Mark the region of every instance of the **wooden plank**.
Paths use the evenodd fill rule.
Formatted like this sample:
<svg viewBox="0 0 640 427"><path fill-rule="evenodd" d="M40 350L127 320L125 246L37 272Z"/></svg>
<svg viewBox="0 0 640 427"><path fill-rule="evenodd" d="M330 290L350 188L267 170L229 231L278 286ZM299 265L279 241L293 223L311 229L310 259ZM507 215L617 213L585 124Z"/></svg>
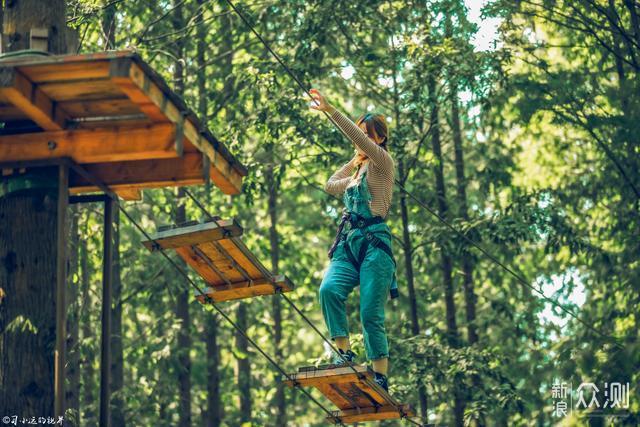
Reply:
<svg viewBox="0 0 640 427"><path fill-rule="evenodd" d="M233 290L245 287L269 285L272 288L280 287L282 292L288 292L294 289L293 283L283 275L279 275L275 277L255 279L251 282L245 280L233 283L229 285L225 284L212 286L208 287L205 295L209 292L213 293L222 291ZM201 296L201 294L196 291L196 296ZM283 286L284 282L287 285Z"/></svg>
<svg viewBox="0 0 640 427"><path fill-rule="evenodd" d="M48 95L35 85L26 77L11 67L0 67L0 93L16 107L22 111L25 115L39 126L45 130L60 130L65 127L65 123L68 118L65 112L56 105Z"/></svg>
<svg viewBox="0 0 640 427"><path fill-rule="evenodd" d="M376 421L401 418L401 414L395 406L388 405L378 408L373 408L349 409L338 411L334 414L344 423L351 423L372 421ZM401 407L404 413L408 416L415 416L409 405L402 405ZM327 420L331 422L335 422L333 418L327 416Z"/></svg>
<svg viewBox="0 0 640 427"><path fill-rule="evenodd" d="M20 161L69 157L80 163L87 163L106 162L175 157L175 152L172 148L174 133L173 126L168 123L138 128L121 128L117 127L85 130L46 132L0 136L0 162Z"/></svg>
<svg viewBox="0 0 640 427"><path fill-rule="evenodd" d="M202 155L198 153L186 153L182 158L154 159L108 163L86 164L82 166L91 174L114 190L125 189L131 189L158 188L170 186L193 185L203 183L202 174ZM100 190L78 175L72 175L70 184L72 193L90 192Z"/></svg>
<svg viewBox="0 0 640 427"><path fill-rule="evenodd" d="M341 409L348 409L354 407L353 401L349 400L349 398L342 395L336 388L336 384L319 384L315 387L337 407Z"/></svg>
<svg viewBox="0 0 640 427"><path fill-rule="evenodd" d="M373 371L366 367L361 365L353 365L353 367L341 367L321 369L317 369L314 367L302 368L310 370L300 371L289 376L300 384L315 386L318 384L334 384L358 382L360 376L373 378ZM290 386L293 384L290 380L284 380L284 383ZM354 368L357 373L354 372Z"/></svg>
<svg viewBox="0 0 640 427"><path fill-rule="evenodd" d="M134 188L120 188L115 191L118 196L124 200L131 201L140 201L142 198L142 194L140 189Z"/></svg>
<svg viewBox="0 0 640 427"><path fill-rule="evenodd" d="M72 80L101 79L105 79L109 77L110 60L96 60L89 63L83 62L51 63L26 66L21 66L20 71L36 84L54 82L62 82Z"/></svg>
<svg viewBox="0 0 640 427"><path fill-rule="evenodd" d="M295 287L294 283L286 276L284 275L279 275L272 277L272 279L282 290L282 292L292 291Z"/></svg>
<svg viewBox="0 0 640 427"><path fill-rule="evenodd" d="M219 302L240 299L257 297L258 296L271 295L275 294L277 290L273 280L269 278L263 278L252 282L242 281L228 285L210 286L203 290L205 294L212 298L215 302ZM198 301L204 304L204 295L196 291L195 294ZM293 284L290 287L281 289L281 292L288 292L293 290Z"/></svg>
<svg viewBox="0 0 640 427"><path fill-rule="evenodd" d="M223 278L219 276L216 272L209 267L206 262L199 257L189 246L183 247L175 248L176 253L209 284L224 282Z"/></svg>
<svg viewBox="0 0 640 427"><path fill-rule="evenodd" d="M78 130L102 128L111 126L126 127L141 127L154 125L155 123L151 121L145 116L141 115L140 118L131 118L114 116L110 117L104 117L105 120L81 121L73 124Z"/></svg>
<svg viewBox="0 0 640 427"><path fill-rule="evenodd" d="M135 52L131 50L122 50L120 51L106 51L91 53L44 56L18 56L7 58L3 61L3 65L10 65L22 68L41 65L53 65L62 66L73 63L81 63L86 64L104 60L111 60L121 58L129 58L137 56Z"/></svg>
<svg viewBox="0 0 640 427"><path fill-rule="evenodd" d="M24 112L15 106L11 104L2 104L0 107L0 122L6 122L18 120L23 120L28 119Z"/></svg>
<svg viewBox="0 0 640 427"><path fill-rule="evenodd" d="M368 378L365 380L361 381L358 385L361 390L366 393L374 399L377 403L382 404L390 403L395 404L400 404L396 400L391 397L384 389L375 382L373 378Z"/></svg>
<svg viewBox="0 0 640 427"><path fill-rule="evenodd" d="M54 409L56 416L63 416L65 411L65 372L67 351L66 346L66 331L67 311L65 307L66 299L68 250L67 245L68 229L67 225L68 213L68 187L69 169L67 165L58 165L58 186L56 232L56 247L54 256L56 257L56 284L55 293L56 313L54 363Z"/></svg>
<svg viewBox="0 0 640 427"><path fill-rule="evenodd" d="M414 415L410 407L399 403L374 381L374 373L370 368L360 365L355 365L351 367L301 367L298 372L290 375L291 380L287 379L282 382L292 387L295 382L304 386L312 386L317 388L341 410L335 414L345 422L372 421L386 419L400 418L403 412L410 417Z"/></svg>
<svg viewBox="0 0 640 427"><path fill-rule="evenodd" d="M154 84L153 89L155 93L156 99L152 99L149 93L151 87L151 83L150 79L131 59L125 60L115 61L111 64L110 77L112 82L145 114L152 120L158 122L168 122L173 120L163 111L165 108L170 108L174 114L175 122L177 122L177 117L181 115L173 103L169 102L162 91Z"/></svg>
<svg viewBox="0 0 640 427"><path fill-rule="evenodd" d="M228 235L233 236L238 236L242 234L243 230L241 226L234 220L218 220L218 226L215 222L210 222L168 230L156 233L150 236L155 241L164 249L173 249L181 247L189 246L224 238ZM152 240L146 240L142 242L150 251L155 250Z"/></svg>
<svg viewBox="0 0 640 427"><path fill-rule="evenodd" d="M250 251L240 239L230 239L221 241L220 244L233 260L240 265L240 266L249 276L252 279L270 276L270 272L264 268L260 262Z"/></svg>
<svg viewBox="0 0 640 427"><path fill-rule="evenodd" d="M317 387L317 386L325 384L329 384L352 383L358 381L358 377L355 373L351 372L346 374L338 375L331 377L327 376L311 377L296 377L295 379L300 385ZM291 380L285 380L284 383L291 386L292 384Z"/></svg>
<svg viewBox="0 0 640 427"><path fill-rule="evenodd" d="M246 279L239 270L234 267L235 260L230 254L227 257L222 251L226 250L222 244L229 241L228 239L217 240L218 245L215 245L211 242L207 242L199 244L198 247L205 256L209 258L214 265L232 282L239 282ZM262 278L265 276L259 275L261 276L251 277L253 279ZM223 283L214 283L217 285ZM219 246L222 250L218 250Z"/></svg>
<svg viewBox="0 0 640 427"><path fill-rule="evenodd" d="M146 74L140 66L132 61L130 64L123 63L112 70L112 79L129 98L148 116L153 120L161 122L169 120L175 124L184 120L183 135L196 147L208 156L215 171L211 177L214 183L227 194L238 194L241 190L242 176L216 148L205 138L201 134L199 130L189 117L184 121L185 111L181 111L175 103L171 101L161 88ZM128 66L128 75L124 72Z"/></svg>
<svg viewBox="0 0 640 427"><path fill-rule="evenodd" d="M59 105L71 118L80 118L102 116L132 115L141 113L140 109L127 98L123 96L115 98L92 100L68 101L59 103Z"/></svg>
<svg viewBox="0 0 640 427"><path fill-rule="evenodd" d="M332 384L336 390L338 390L354 402L356 407L364 408L378 405L385 402L379 402L366 392L362 387L364 381L356 381L351 383Z"/></svg>
<svg viewBox="0 0 640 427"><path fill-rule="evenodd" d="M241 240L234 241L232 247L230 243L224 243L228 245L228 250L236 260L239 260L239 262L252 277L258 277L271 275L269 271L257 258Z"/></svg>
<svg viewBox="0 0 640 427"><path fill-rule="evenodd" d="M120 97L123 93L118 86L108 79L62 82L45 83L38 86L49 98L57 102L88 100L95 100Z"/></svg>
<svg viewBox="0 0 640 427"><path fill-rule="evenodd" d="M353 368L348 366L342 367L335 367L332 365L322 365L317 367L313 366L300 367L296 375L302 378L311 378L329 376L338 376L343 374L352 373L354 368L361 375L373 377L373 371L366 366L358 365L353 365Z"/></svg>

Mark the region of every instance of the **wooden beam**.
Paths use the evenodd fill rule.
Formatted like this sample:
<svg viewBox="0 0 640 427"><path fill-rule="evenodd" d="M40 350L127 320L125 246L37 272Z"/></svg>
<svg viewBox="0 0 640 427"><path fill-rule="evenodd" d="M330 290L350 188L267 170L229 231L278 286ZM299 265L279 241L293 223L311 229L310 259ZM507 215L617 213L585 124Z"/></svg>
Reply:
<svg viewBox="0 0 640 427"><path fill-rule="evenodd" d="M335 413L336 416L344 423L352 423L372 421L377 421L389 419L399 419L401 415L397 408L391 405L388 405L376 408L367 408L342 410ZM413 413L409 405L401 405L403 412L409 416L413 416ZM330 417L326 417L328 421L335 422L334 418Z"/></svg>
<svg viewBox="0 0 640 427"><path fill-rule="evenodd" d="M219 302L268 295L272 295L276 293L276 286L280 286L280 292L289 292L293 290L293 284L284 276L279 276L273 280L269 278L263 278L251 281L242 281L234 283L204 288L202 292L210 297L215 301ZM195 293L196 298L200 303L204 303L204 295L196 290Z"/></svg>
<svg viewBox="0 0 640 427"><path fill-rule="evenodd" d="M144 71L140 66L130 59L122 59L113 62L111 78L139 109L155 122L163 122L170 121L174 123L180 123L184 121L183 129L184 135L192 145L207 155L213 167L213 173L211 177L215 184L228 194L236 194L241 191L242 181L242 176L229 162L211 143L208 139L201 135L200 131L189 118L184 117L185 112L180 110L168 97L164 92ZM179 152L181 146L179 137L176 141L176 148Z"/></svg>
<svg viewBox="0 0 640 427"><path fill-rule="evenodd" d="M124 200L131 201L138 201L142 199L142 194L140 189L134 188L122 188L118 189L114 189L117 195Z"/></svg>
<svg viewBox="0 0 640 427"><path fill-rule="evenodd" d="M186 153L182 158L154 159L104 163L95 163L82 165L88 172L115 191L176 186L202 184L202 153ZM75 194L100 190L91 183L76 174L71 176L70 191Z"/></svg>
<svg viewBox="0 0 640 427"><path fill-rule="evenodd" d="M218 220L217 223L210 222L172 229L156 233L150 236L153 240L146 240L142 242L150 251L155 250L154 241L164 249L173 249L196 244L229 238L231 236L238 236L242 234L243 230L241 226L234 220Z"/></svg>
<svg viewBox="0 0 640 427"><path fill-rule="evenodd" d="M2 67L0 70L0 95L8 100L39 126L45 130L52 131L64 129L68 116L38 87L32 83L29 79L12 67Z"/></svg>
<svg viewBox="0 0 640 427"><path fill-rule="evenodd" d="M54 410L55 416L65 416L65 385L66 339L66 318L67 312L65 291L67 284L67 252L68 229L66 224L68 216L68 184L69 170L66 165L59 165L58 170L58 190L56 236L57 247L56 254L57 258L56 263L56 338L54 356Z"/></svg>
<svg viewBox="0 0 640 427"><path fill-rule="evenodd" d="M113 162L146 159L175 157L177 153L173 149L174 130L172 124L161 124L149 126L130 128L123 127L103 128L84 130L45 132L0 136L0 162L6 162L70 157L78 163Z"/></svg>
<svg viewBox="0 0 640 427"><path fill-rule="evenodd" d="M37 84L52 82L58 82L74 80L83 80L109 78L110 62L107 58L102 60L94 60L88 65L86 61L82 62L51 63L30 65L23 67L19 69L32 81Z"/></svg>

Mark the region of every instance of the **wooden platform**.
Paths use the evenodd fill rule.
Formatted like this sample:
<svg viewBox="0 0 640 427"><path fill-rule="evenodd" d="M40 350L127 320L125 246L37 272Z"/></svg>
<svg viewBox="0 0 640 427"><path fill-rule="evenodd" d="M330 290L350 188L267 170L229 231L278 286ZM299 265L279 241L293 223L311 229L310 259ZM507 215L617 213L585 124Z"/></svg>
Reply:
<svg viewBox="0 0 640 427"><path fill-rule="evenodd" d="M209 132L179 96L172 92L162 78L134 52L116 51L83 55L31 56L0 59L0 152L0 165L5 175L11 164L38 160L67 157L84 167L121 195L134 195L142 189L203 183L210 178L225 194L237 194L241 191L242 178L247 172L222 143ZM71 192L79 193L98 189L73 174L70 178Z"/></svg>
<svg viewBox="0 0 640 427"><path fill-rule="evenodd" d="M340 410L335 412L334 416L338 418L344 423L350 423L400 418L404 415L410 417L415 415L409 405L399 403L374 381L374 372L365 366L353 365L357 373L350 367L340 367L336 368L329 366L313 367L315 366L300 368L298 372L290 375L292 380L284 378L284 383L290 386L294 386L294 381L303 386L311 386L316 388L337 406ZM335 421L328 416L328 421Z"/></svg>
<svg viewBox="0 0 640 427"><path fill-rule="evenodd" d="M293 285L286 276L274 276L264 267L239 238L243 231L240 225L234 220L221 220L195 223L168 228L150 236L153 240L147 240L142 243L150 250L167 249L175 250L178 255L204 279L209 286L202 291L216 302L255 297L293 290ZM204 294L195 294L201 303L205 302Z"/></svg>

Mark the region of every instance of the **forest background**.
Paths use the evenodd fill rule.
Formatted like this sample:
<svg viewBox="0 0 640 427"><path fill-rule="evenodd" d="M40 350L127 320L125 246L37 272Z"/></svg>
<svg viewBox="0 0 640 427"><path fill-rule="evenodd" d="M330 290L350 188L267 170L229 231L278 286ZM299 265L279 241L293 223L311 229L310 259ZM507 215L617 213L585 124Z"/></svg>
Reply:
<svg viewBox="0 0 640 427"><path fill-rule="evenodd" d="M640 5L633 0L410 1L250 0L236 4L306 86L320 89L333 105L353 118L369 110L385 114L391 131L389 147L397 166L397 179L415 198L396 189L388 222L393 232L401 297L387 304L387 328L391 342L391 390L399 400L410 402L424 420L442 425L634 425L640 420L638 304L640 299L640 153L638 141L640 122ZM317 294L342 202L322 192L327 178L352 155L354 149L323 115L309 110L309 100L224 1L202 0L72 0L67 3L68 25L78 30L81 53L113 49L136 49L249 169L242 195L229 197L215 189L191 188L212 214L237 218L245 229L244 240L267 266L290 277L297 287L291 297L317 324L323 326ZM113 316L112 413L114 425L158 426L325 425L324 414L303 395L279 385L280 374L221 319L195 302L187 284L162 257L150 255L140 243L142 236L124 217L118 220ZM69 290L69 414L83 425L97 425L98 384L101 257L101 208L90 205L73 211ZM315 362L325 350L319 337L277 297L266 297L223 304L223 309L289 371ZM582 382L630 384L630 406L604 418L590 408L559 418L554 415L553 385L565 382L575 387ZM149 232L160 225L203 218L203 213L179 191L145 191L143 200L126 206ZM357 295L348 301L356 352L362 354ZM491 254L492 260L428 212L425 205ZM522 282L495 262L507 266Z"/></svg>

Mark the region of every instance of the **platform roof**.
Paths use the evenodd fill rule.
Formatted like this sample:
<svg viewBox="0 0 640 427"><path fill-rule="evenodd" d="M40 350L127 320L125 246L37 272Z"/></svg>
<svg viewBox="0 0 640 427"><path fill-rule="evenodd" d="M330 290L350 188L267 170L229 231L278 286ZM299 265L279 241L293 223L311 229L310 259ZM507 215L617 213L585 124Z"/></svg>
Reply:
<svg viewBox="0 0 640 427"><path fill-rule="evenodd" d="M135 53L130 51L114 51L94 54L14 57L0 60L0 120L3 124L0 134L0 163L4 169L7 165L56 158L71 158L115 191L126 197L133 197L140 189L203 183L208 176L226 195L240 192L246 169L206 127L156 72ZM70 182L71 192L96 191L96 187L77 176L71 175Z"/></svg>

